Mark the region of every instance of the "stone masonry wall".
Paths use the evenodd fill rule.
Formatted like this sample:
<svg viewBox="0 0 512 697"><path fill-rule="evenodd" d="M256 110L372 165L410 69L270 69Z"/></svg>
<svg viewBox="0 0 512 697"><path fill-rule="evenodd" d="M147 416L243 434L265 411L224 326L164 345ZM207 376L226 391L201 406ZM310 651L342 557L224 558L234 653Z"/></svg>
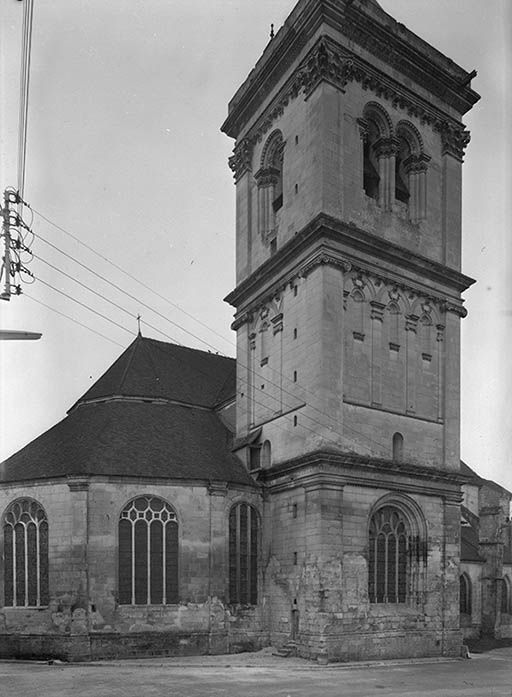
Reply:
<svg viewBox="0 0 512 697"><path fill-rule="evenodd" d="M198 485L177 486L158 482L142 482L114 480L70 480L30 486L4 487L0 490L0 509L2 513L13 500L26 496L36 499L47 512L49 527L49 575L50 601L48 606L39 608L3 607L3 577L0 575L0 656L58 655L65 658L86 659L91 657L154 654L226 652L258 647L267 643L262 607L234 608L228 605L228 517L231 506L238 501L247 501L261 511L259 496L253 492L232 490L221 484L208 488ZM169 502L176 512L179 526L179 602L174 605L120 605L118 601L117 555L119 514L128 501L141 494L158 496ZM3 558L3 527L0 533L0 550Z"/></svg>
<svg viewBox="0 0 512 697"><path fill-rule="evenodd" d="M417 495L411 497L421 509L428 526L428 556L419 594L407 603L386 605L370 603L368 595L368 529L370 510L386 492L377 488L327 484L287 489L273 495L268 505L272 521L271 535L266 541L269 556L265 586L271 607L271 641L276 644L284 643L291 637L297 641L301 654L315 657L324 646L332 660L350 660L397 656L458 655L460 644L458 608L458 505L444 504L440 498Z"/></svg>

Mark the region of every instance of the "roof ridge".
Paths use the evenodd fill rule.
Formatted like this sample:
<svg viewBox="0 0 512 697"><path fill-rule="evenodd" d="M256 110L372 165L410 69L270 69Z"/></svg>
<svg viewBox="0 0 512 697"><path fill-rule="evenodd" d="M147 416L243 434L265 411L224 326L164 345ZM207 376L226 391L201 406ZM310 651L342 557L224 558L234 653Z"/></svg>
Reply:
<svg viewBox="0 0 512 697"><path fill-rule="evenodd" d="M132 349L127 361L124 371L119 382L119 392L121 392L122 388L134 359L136 351L141 340L142 340L142 335L138 334L135 339L132 343L128 350L131 348Z"/></svg>
<svg viewBox="0 0 512 697"><path fill-rule="evenodd" d="M153 355L152 354L150 347L148 344L143 344L143 346L150 364L153 371L154 376L157 382L160 380L158 372Z"/></svg>
<svg viewBox="0 0 512 697"><path fill-rule="evenodd" d="M213 408L215 408L228 401L228 398L224 398L221 402L220 397L223 393L226 386L232 378L232 375L227 375L220 388L215 396ZM236 395L236 363L235 365L235 388L234 395L229 398L229 400L233 399Z"/></svg>
<svg viewBox="0 0 512 697"><path fill-rule="evenodd" d="M225 355L216 351L208 350L203 349L184 345L175 342L165 341L151 337L140 337L145 343L149 342L161 345L175 347L184 350L203 354L207 356L214 356L221 359L231 361L236 361L236 357Z"/></svg>

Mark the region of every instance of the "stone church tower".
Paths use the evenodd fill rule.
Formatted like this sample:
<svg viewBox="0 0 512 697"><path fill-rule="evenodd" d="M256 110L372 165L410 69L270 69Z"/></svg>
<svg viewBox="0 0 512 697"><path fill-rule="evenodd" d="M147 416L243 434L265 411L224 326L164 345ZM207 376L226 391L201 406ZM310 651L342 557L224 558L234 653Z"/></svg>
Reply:
<svg viewBox="0 0 512 697"><path fill-rule="evenodd" d="M473 281L461 273L461 166L469 135L460 119L480 97L469 87L473 76L389 16L375 0L300 0L230 103L223 131L237 141L230 162L236 181L236 287L226 300L236 308L234 327L237 332L237 450L264 489L261 594L271 642L295 641L303 656L325 651L335 659L458 653L459 643L460 401L460 321L465 315L461 294Z"/></svg>

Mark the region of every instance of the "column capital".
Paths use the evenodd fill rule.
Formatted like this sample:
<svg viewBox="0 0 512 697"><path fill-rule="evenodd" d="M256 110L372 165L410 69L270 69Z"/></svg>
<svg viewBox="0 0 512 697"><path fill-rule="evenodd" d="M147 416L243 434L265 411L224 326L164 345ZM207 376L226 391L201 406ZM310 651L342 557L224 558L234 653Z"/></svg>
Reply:
<svg viewBox="0 0 512 697"><path fill-rule="evenodd" d="M396 156L399 147L399 143L398 139L394 137L390 137L386 138L381 137L374 143L373 148L375 153L378 158Z"/></svg>
<svg viewBox="0 0 512 697"><path fill-rule="evenodd" d="M261 168L256 172L254 176L258 186L263 188L266 187L274 186L278 183L280 175L280 171L274 167L268 167L264 168Z"/></svg>

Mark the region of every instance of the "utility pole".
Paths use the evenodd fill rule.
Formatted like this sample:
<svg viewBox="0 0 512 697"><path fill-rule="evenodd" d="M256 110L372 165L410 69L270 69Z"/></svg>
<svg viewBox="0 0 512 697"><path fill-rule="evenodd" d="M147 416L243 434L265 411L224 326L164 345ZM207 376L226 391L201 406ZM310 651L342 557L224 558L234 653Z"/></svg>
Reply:
<svg viewBox="0 0 512 697"><path fill-rule="evenodd" d="M25 245L23 236L20 231L20 226L29 229L23 221L23 200L25 177L25 169L27 134L29 84L33 7L33 0L25 0L23 25L22 60L21 70L18 157L18 190L7 187L3 194L3 204L0 210L1 221L0 246L2 255L0 266L0 300L9 301L12 294L21 295L21 285L16 283L17 277L21 281L21 273L33 277L32 273L27 269L22 260L22 253L30 253L30 249ZM41 333L35 332L12 330L0 330L0 340L36 340L41 337ZM13 209L17 204L18 212ZM15 235L11 234L14 227Z"/></svg>
<svg viewBox="0 0 512 697"><path fill-rule="evenodd" d="M11 289L10 277L11 273L10 254L10 249L11 243L10 239L9 208L9 195L6 189L3 198L3 206L1 210L2 218L2 232L1 236L3 244L3 251L2 264L0 268L0 280L2 283L2 289L0 293L0 299L10 301Z"/></svg>

